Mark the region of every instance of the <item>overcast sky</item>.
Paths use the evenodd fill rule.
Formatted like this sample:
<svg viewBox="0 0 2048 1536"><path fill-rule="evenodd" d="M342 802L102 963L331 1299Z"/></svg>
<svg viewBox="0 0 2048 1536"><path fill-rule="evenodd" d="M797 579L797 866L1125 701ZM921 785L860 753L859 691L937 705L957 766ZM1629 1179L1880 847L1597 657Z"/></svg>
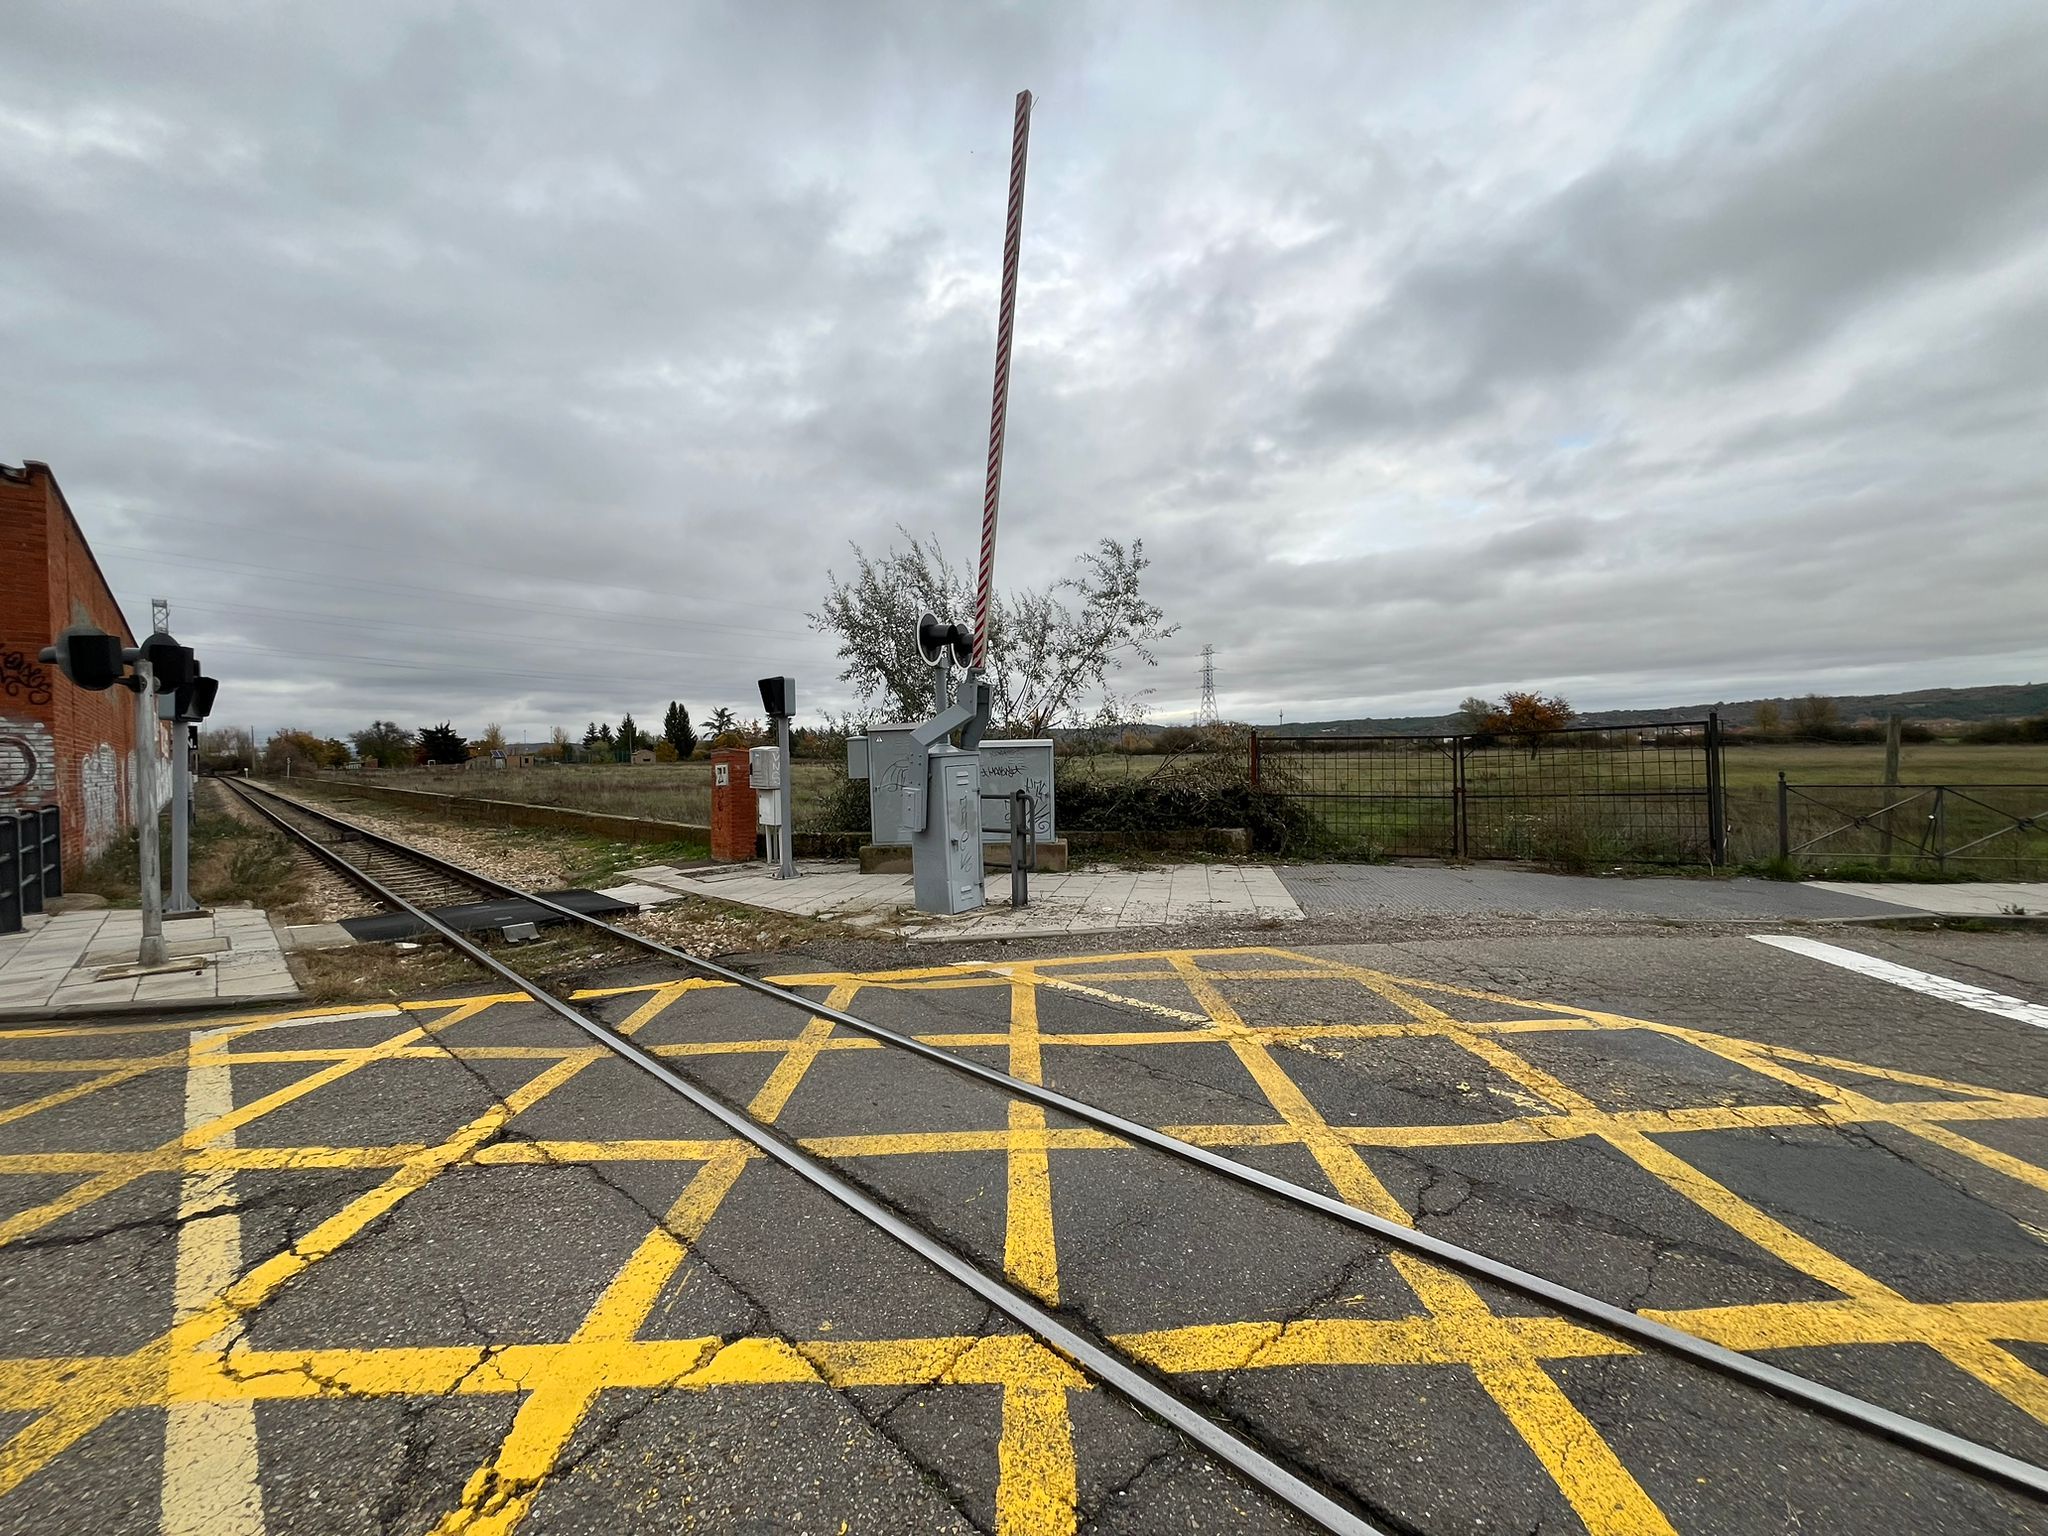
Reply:
<svg viewBox="0 0 2048 1536"><path fill-rule="evenodd" d="M253 4L10 0L0 40L0 459L50 462L138 628L156 592L224 687L217 721L345 732L376 716L522 733L686 704L759 712L754 677L791 671L804 703L847 703L828 644L802 623L851 543L885 547L899 523L971 558L978 524L1012 94L1036 92L999 568L1004 585L1049 581L1098 535L1144 539L1153 594L1181 629L1149 679L1159 720L1193 711L1202 643L1214 643L1224 713L1258 721L1429 712L1513 685L1563 690L1584 707L2038 680L2048 659L2048 5L2021 3L1103 5Z"/></svg>

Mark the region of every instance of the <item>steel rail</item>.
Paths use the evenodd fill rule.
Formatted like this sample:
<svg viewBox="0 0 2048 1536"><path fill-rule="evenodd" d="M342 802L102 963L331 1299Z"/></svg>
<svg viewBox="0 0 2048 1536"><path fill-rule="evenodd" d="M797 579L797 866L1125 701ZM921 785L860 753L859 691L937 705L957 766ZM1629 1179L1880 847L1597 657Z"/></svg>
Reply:
<svg viewBox="0 0 2048 1536"><path fill-rule="evenodd" d="M327 847L256 799L251 806L326 861L352 870L364 888L423 923L451 946L665 1086L968 1289L1140 1409L1178 1431L1237 1470L1257 1486L1325 1530L1344 1536L1388 1535L1101 1344L1044 1308L1040 1303L911 1224L863 1190L768 1127L711 1096L640 1047L507 966L458 931L328 851ZM356 827L363 835L437 865L449 861ZM349 826L348 822L266 789L260 792L319 818ZM508 892L514 889L484 876L477 877ZM808 1007L799 995L785 992L784 998ZM598 923L623 938L639 938Z"/></svg>
<svg viewBox="0 0 2048 1536"><path fill-rule="evenodd" d="M2048 1502L2048 1469L1659 1322L1505 1262L1375 1214L1054 1090L1010 1075L779 986L717 964L473 872L465 872L511 896L519 896L641 948L852 1029L1057 1112L1330 1217L1380 1239L1551 1306L1609 1332L1673 1353L1715 1372L1818 1411L1834 1419ZM392 847L438 863L435 857L279 795L275 797Z"/></svg>

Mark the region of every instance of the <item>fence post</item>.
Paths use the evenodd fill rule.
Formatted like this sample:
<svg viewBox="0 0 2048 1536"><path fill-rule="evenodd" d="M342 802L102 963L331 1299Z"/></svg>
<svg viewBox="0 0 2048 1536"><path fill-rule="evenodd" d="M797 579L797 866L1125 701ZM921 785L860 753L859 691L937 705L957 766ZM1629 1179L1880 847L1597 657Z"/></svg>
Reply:
<svg viewBox="0 0 2048 1536"><path fill-rule="evenodd" d="M1902 716L1896 712L1887 716L1885 743L1884 770L1884 798L1887 808L1895 798L1899 783L1902 730ZM1894 838L1893 829L1894 813L1888 808L1884 813L1884 820L1881 837L1880 867L1888 868L1891 862Z"/></svg>
<svg viewBox="0 0 2048 1536"><path fill-rule="evenodd" d="M1778 851L1780 859L1789 859L1790 851L1788 790L1785 775L1782 769L1777 776L1777 809Z"/></svg>
<svg viewBox="0 0 2048 1536"><path fill-rule="evenodd" d="M63 895L62 870L61 812L58 806L47 806L40 812L43 896L47 899Z"/></svg>
<svg viewBox="0 0 2048 1536"><path fill-rule="evenodd" d="M0 815L0 934L19 932L23 927L22 881L20 876L19 819L11 815Z"/></svg>
<svg viewBox="0 0 2048 1536"><path fill-rule="evenodd" d="M1722 734L1719 712L1709 712L1706 741L1707 759L1706 763L1708 827L1711 864L1718 866L1727 863L1726 816L1722 793Z"/></svg>
<svg viewBox="0 0 2048 1536"><path fill-rule="evenodd" d="M1944 794L1946 786L1937 785L1935 789L1934 808L1932 814L1934 847L1937 867L1945 869L1946 850L1944 846L1945 836L1945 813Z"/></svg>
<svg viewBox="0 0 2048 1536"><path fill-rule="evenodd" d="M1249 753L1249 769L1251 786L1255 789L1261 786L1261 773L1260 741L1258 732L1254 729L1250 732Z"/></svg>
<svg viewBox="0 0 2048 1536"><path fill-rule="evenodd" d="M1469 856L1469 838L1467 815L1465 737L1460 735L1453 737L1453 855L1461 859Z"/></svg>

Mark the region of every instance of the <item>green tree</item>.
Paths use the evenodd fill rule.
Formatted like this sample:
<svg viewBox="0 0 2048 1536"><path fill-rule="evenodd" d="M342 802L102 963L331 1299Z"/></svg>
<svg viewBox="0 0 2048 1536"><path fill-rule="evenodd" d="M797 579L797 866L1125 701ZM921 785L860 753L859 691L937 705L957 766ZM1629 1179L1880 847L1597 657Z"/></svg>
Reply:
<svg viewBox="0 0 2048 1536"><path fill-rule="evenodd" d="M389 720L376 720L365 730L353 733L350 738L359 759L367 763L373 761L386 768L408 767L416 760L417 746L414 733Z"/></svg>
<svg viewBox="0 0 2048 1536"><path fill-rule="evenodd" d="M1128 661L1157 665L1150 646L1177 632L1142 594L1143 544L1104 538L1077 558L1079 573L1046 586L995 595L987 666L994 726L1002 734L1038 736L1055 727L1123 723L1137 713L1137 698L1117 696L1110 679ZM923 610L964 624L971 617L974 595L967 571L950 563L935 539L919 541L899 527L909 546L874 558L854 545L855 572L847 582L830 573L827 597L808 618L814 629L837 636L842 678L902 718L917 718L929 711L932 673L919 654L914 631Z"/></svg>
<svg viewBox="0 0 2048 1536"><path fill-rule="evenodd" d="M672 701L668 706L663 722L662 736L674 750L679 759L687 759L694 750L696 739L687 708L681 703Z"/></svg>
<svg viewBox="0 0 2048 1536"><path fill-rule="evenodd" d="M250 731L240 727L218 727L201 730L199 737L199 762L203 771L220 773L253 770L258 756Z"/></svg>
<svg viewBox="0 0 2048 1536"><path fill-rule="evenodd" d="M306 730L286 729L274 732L265 745L262 759L265 772L270 774L297 773L327 765L327 743Z"/></svg>
<svg viewBox="0 0 2048 1536"><path fill-rule="evenodd" d="M622 760L630 760L631 754L641 746L641 732L631 713L629 711L621 721L616 737L617 746Z"/></svg>
<svg viewBox="0 0 2048 1536"><path fill-rule="evenodd" d="M707 731L714 738L725 735L735 730L738 724L736 715L729 707L720 706L712 715L707 723Z"/></svg>
<svg viewBox="0 0 2048 1536"><path fill-rule="evenodd" d="M1754 710L1754 728L1761 733L1774 733L1779 730L1782 722L1781 712L1777 703L1771 700L1758 702Z"/></svg>
<svg viewBox="0 0 2048 1536"><path fill-rule="evenodd" d="M1486 700L1475 696L1469 696L1461 702L1455 713L1458 732L1469 735L1483 734L1487 729L1486 722L1494 712L1494 706Z"/></svg>
<svg viewBox="0 0 2048 1536"><path fill-rule="evenodd" d="M451 723L445 721L440 724L422 729L418 734L418 744L426 762L438 764L460 764L468 762L468 741L453 729Z"/></svg>
<svg viewBox="0 0 2048 1536"><path fill-rule="evenodd" d="M1797 734L1823 736L1839 727L1839 712L1833 698L1813 693L1793 702L1792 719Z"/></svg>

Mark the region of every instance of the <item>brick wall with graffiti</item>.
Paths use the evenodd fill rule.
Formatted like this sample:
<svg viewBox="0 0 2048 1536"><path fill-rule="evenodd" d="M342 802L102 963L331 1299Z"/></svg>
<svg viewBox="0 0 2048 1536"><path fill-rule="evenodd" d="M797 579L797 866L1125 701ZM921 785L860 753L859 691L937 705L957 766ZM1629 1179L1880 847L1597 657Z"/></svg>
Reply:
<svg viewBox="0 0 2048 1536"><path fill-rule="evenodd" d="M65 864L72 866L98 856L132 824L129 758L135 738L135 697L121 688L98 693L78 689L36 658L64 626L92 622L133 646L135 637L49 467L32 461L18 467L0 464L0 814L55 803L62 808ZM169 736L158 732L159 762L169 764ZM168 771L159 775L159 804L168 803Z"/></svg>

